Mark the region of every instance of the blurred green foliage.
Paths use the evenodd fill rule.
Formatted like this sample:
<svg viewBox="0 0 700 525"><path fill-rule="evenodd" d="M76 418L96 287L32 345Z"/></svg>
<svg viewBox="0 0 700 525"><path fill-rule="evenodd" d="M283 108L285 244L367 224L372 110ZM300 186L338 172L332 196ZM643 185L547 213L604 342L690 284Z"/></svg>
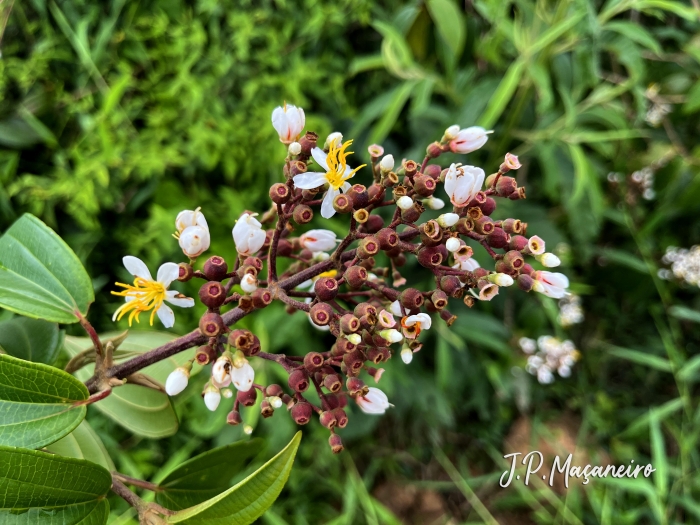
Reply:
<svg viewBox="0 0 700 525"><path fill-rule="evenodd" d="M389 362L381 385L397 407L381 420L354 412L342 436L348 448L342 457L331 456L322 427L308 425L289 484L263 523L442 523L440 516L454 516L454 523L516 519L516 523L700 523L698 373L700 295L697 290L657 278L665 247L700 244L700 154L697 145L700 105L700 28L697 5L666 0L452 1L303 0L92 2L14 2L2 41L0 88L0 230L26 210L36 214L58 230L87 264L99 294L90 319L106 332L115 303L105 286L119 274L122 254L140 255L152 266L182 257L170 235L177 211L202 206L212 227L212 254L233 255L230 228L243 209L264 211L269 184L280 179L284 153L269 122L270 111L285 100L305 108L308 127L323 136L336 128L354 140L358 159L367 160L366 145L377 142L398 157L422 159L425 146L451 124L482 125L495 131L487 145L466 161L494 172L506 150L518 154L524 165L517 178L528 190L528 200L499 204L498 217L517 216L561 255L574 291L582 295L586 321L566 331L557 322L556 302L512 291L470 310L455 310L460 319L449 329L437 322L411 366ZM542 486L499 488L504 439L524 417L533 433L565 445L549 425L569 421L566 438L617 463L652 462L658 470L652 478L633 483L595 480L560 494ZM122 473L149 478L209 447L242 438L241 429L225 426L225 407L212 414L203 409L197 388L206 380L201 373L175 404L183 422L177 435L160 441L137 438L89 408L89 418ZM584 355L570 378L544 387L512 369L525 363L514 341L547 334L571 338ZM256 332L268 351L298 353L325 348L327 341L300 316L272 309L241 323ZM290 440L295 426L282 414L258 422L255 410L244 416L276 451ZM648 200L630 174L645 168L652 170L654 195ZM257 371L261 382L284 380L276 368L264 366ZM179 331L193 327L197 314L178 312ZM439 162L464 161L462 156L444 155ZM342 232L342 218L332 226Z"/></svg>

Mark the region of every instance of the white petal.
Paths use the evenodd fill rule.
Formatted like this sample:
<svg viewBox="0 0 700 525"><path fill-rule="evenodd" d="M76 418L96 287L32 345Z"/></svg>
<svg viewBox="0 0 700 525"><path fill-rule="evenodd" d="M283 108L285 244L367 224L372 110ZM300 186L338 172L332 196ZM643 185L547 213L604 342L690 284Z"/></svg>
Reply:
<svg viewBox="0 0 700 525"><path fill-rule="evenodd" d="M246 362L241 368L232 368L231 373L232 382L236 388L240 391L246 392L252 388L254 377L254 370L250 364Z"/></svg>
<svg viewBox="0 0 700 525"><path fill-rule="evenodd" d="M170 307L164 304L162 304L157 311L158 316L165 328L171 328L174 324L174 313Z"/></svg>
<svg viewBox="0 0 700 525"><path fill-rule="evenodd" d="M151 274L144 262L136 257L132 256L124 256L123 259L123 263L127 270L133 275L141 278L148 281L153 281Z"/></svg>
<svg viewBox="0 0 700 525"><path fill-rule="evenodd" d="M321 149L316 147L311 150L311 153L316 163L326 171L330 171L327 164L327 154Z"/></svg>
<svg viewBox="0 0 700 525"><path fill-rule="evenodd" d="M324 197L322 203L321 209L321 213L322 217L328 219L332 217L336 212L333 206L333 202L336 195L340 194L340 191L329 188Z"/></svg>
<svg viewBox="0 0 700 525"><path fill-rule="evenodd" d="M293 180L296 187L302 189L313 189L321 186L326 183L326 173L316 172L309 172L294 176Z"/></svg>
<svg viewBox="0 0 700 525"><path fill-rule="evenodd" d="M178 368L171 372L166 380L165 389L167 394L171 396L177 395L183 391L186 387L188 383L188 378L186 373L182 369Z"/></svg>
<svg viewBox="0 0 700 525"><path fill-rule="evenodd" d="M166 294L165 302L166 301L171 304L176 306L185 308L192 307L196 304L193 298L185 297L178 297L180 293L174 290L169 290Z"/></svg>
<svg viewBox="0 0 700 525"><path fill-rule="evenodd" d="M349 182L344 182L341 188L344 193L349 191L352 186ZM346 174L347 172L349 170L346 170Z"/></svg>
<svg viewBox="0 0 700 525"><path fill-rule="evenodd" d="M172 282L178 278L179 274L179 266L174 263L164 263L159 269L157 275L157 281L161 284L167 289Z"/></svg>

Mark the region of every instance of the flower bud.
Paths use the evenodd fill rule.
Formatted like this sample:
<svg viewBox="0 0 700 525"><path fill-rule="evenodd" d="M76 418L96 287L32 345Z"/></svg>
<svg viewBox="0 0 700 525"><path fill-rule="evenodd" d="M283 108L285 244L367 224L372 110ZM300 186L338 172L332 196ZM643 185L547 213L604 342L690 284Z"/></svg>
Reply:
<svg viewBox="0 0 700 525"><path fill-rule="evenodd" d="M303 425L307 424L310 420L313 413L313 408L309 403L305 402L298 402L292 407L291 412L291 416L294 421L299 425Z"/></svg>
<svg viewBox="0 0 700 525"><path fill-rule="evenodd" d="M214 337L225 331L225 326L223 320L219 314L212 312L208 312L201 317L199 324L200 333L207 337Z"/></svg>
<svg viewBox="0 0 700 525"><path fill-rule="evenodd" d="M218 407L221 400L221 395L220 390L215 386L210 384L204 389L203 396L206 407L211 411L215 411Z"/></svg>
<svg viewBox="0 0 700 525"><path fill-rule="evenodd" d="M533 289L533 285L537 282L530 276L525 274L520 274L517 279L517 284L520 289L526 292L528 292Z"/></svg>
<svg viewBox="0 0 700 525"><path fill-rule="evenodd" d="M253 274L249 273L245 273L241 279L241 283L240 284L242 289L245 293L250 294L256 291L258 287L258 280Z"/></svg>
<svg viewBox="0 0 700 525"><path fill-rule="evenodd" d="M324 378L323 382L323 386L331 392L336 393L340 391L342 387L342 384L340 378L337 374L329 374Z"/></svg>
<svg viewBox="0 0 700 525"><path fill-rule="evenodd" d="M412 288L406 288L399 296L399 300L401 304L406 310L410 311L420 307L424 303L424 298L422 294L419 290ZM400 312L394 315L402 315Z"/></svg>
<svg viewBox="0 0 700 525"><path fill-rule="evenodd" d="M402 361L406 364L410 364L413 358L413 353L411 349L407 347L404 347L401 352L401 357Z"/></svg>
<svg viewBox="0 0 700 525"><path fill-rule="evenodd" d="M302 393L308 389L309 383L307 374L304 370L300 369L295 369L290 375L288 379L288 386L294 391L298 393Z"/></svg>
<svg viewBox="0 0 700 525"><path fill-rule="evenodd" d="M509 246L510 250L522 252L527 249L528 243L528 239L521 235L512 235L509 242Z"/></svg>
<svg viewBox="0 0 700 525"><path fill-rule="evenodd" d="M280 397L276 396L269 396L267 399L273 409L277 409L282 407L283 403L282 399Z"/></svg>
<svg viewBox="0 0 700 525"><path fill-rule="evenodd" d="M288 148L288 152L291 156L295 156L300 154L302 149L301 145L297 142L294 142L290 143Z"/></svg>
<svg viewBox="0 0 700 525"><path fill-rule="evenodd" d="M353 205L353 209L357 210L363 208L367 206L369 202L369 195L367 189L364 185L360 184L355 184L345 193L352 201Z"/></svg>
<svg viewBox="0 0 700 525"><path fill-rule="evenodd" d="M353 209L353 201L348 195L344 194L339 194L334 197L333 202L333 207L335 211L342 214L346 213L350 213Z"/></svg>
<svg viewBox="0 0 700 525"><path fill-rule="evenodd" d="M560 259L555 255L551 253L547 252L534 257L544 266L547 267L558 267L561 263Z"/></svg>
<svg viewBox="0 0 700 525"><path fill-rule="evenodd" d="M488 280L493 283L500 287L507 287L513 285L514 281L512 277L504 273L496 273L488 275Z"/></svg>
<svg viewBox="0 0 700 525"><path fill-rule="evenodd" d="M362 231L368 233L376 233L381 230L384 225L384 220L381 216L377 215L369 215L368 220L362 226Z"/></svg>
<svg viewBox="0 0 700 525"><path fill-rule="evenodd" d="M437 210L441 209L445 206L445 202L441 199L434 197L430 197L430 198L423 200L423 205L428 209Z"/></svg>
<svg viewBox="0 0 700 525"><path fill-rule="evenodd" d="M185 366L179 367L168 375L165 386L166 393L170 396L176 395L182 392L187 386L190 375L191 364L190 363L189 368Z"/></svg>
<svg viewBox="0 0 700 525"><path fill-rule="evenodd" d="M447 250L444 245L439 245L435 246L425 246L419 249L417 256L418 263L427 268L432 268L441 265L443 261L447 259Z"/></svg>
<svg viewBox="0 0 700 525"><path fill-rule="evenodd" d="M226 298L226 293L224 288L219 281L210 281L201 286L199 294L200 299L204 305L211 309L219 308L224 302Z"/></svg>
<svg viewBox="0 0 700 525"><path fill-rule="evenodd" d="M417 194L424 197L428 197L432 195L435 191L437 187L436 181L431 177L427 175L423 174L415 177L414 184L414 189Z"/></svg>
<svg viewBox="0 0 700 525"><path fill-rule="evenodd" d="M359 345L360 344L362 340L360 335L358 334L349 334L346 339L348 343L355 345Z"/></svg>
<svg viewBox="0 0 700 525"><path fill-rule="evenodd" d="M317 352L308 352L304 358L304 365L308 372L312 372L322 367L324 362L324 358L323 355Z"/></svg>
<svg viewBox="0 0 700 525"><path fill-rule="evenodd" d="M390 154L383 157L379 165L382 172L388 172L393 170L395 163L393 155L390 155Z"/></svg>
<svg viewBox="0 0 700 525"><path fill-rule="evenodd" d="M495 189L497 194L502 197L507 197L517 190L517 183L515 179L511 177L507 176L501 176L496 183Z"/></svg>
<svg viewBox="0 0 700 525"><path fill-rule="evenodd" d="M186 282L192 279L194 275L194 270L189 263L179 263L179 268L178 281L182 282Z"/></svg>
<svg viewBox="0 0 700 525"><path fill-rule="evenodd" d="M271 397L277 397L281 396L285 393L284 392L281 386L277 384L269 384L265 389L265 395ZM276 407L274 408L278 408L280 407Z"/></svg>
<svg viewBox="0 0 700 525"><path fill-rule="evenodd" d="M446 141L450 141L456 138L460 130L460 126L455 124L447 128L444 133L444 138Z"/></svg>
<svg viewBox="0 0 700 525"><path fill-rule="evenodd" d="M245 406L251 406L255 405L257 398L257 388L251 388L246 391L238 391L236 399L237 401Z"/></svg>
<svg viewBox="0 0 700 525"><path fill-rule="evenodd" d="M298 141L301 146L301 153L306 157L310 156L313 148L317 147L317 143L318 135L313 132L306 132L306 134Z"/></svg>
<svg viewBox="0 0 700 525"><path fill-rule="evenodd" d="M341 437L334 433L329 436L329 446L331 447L333 454L337 454L341 453L344 449Z"/></svg>
<svg viewBox="0 0 700 525"><path fill-rule="evenodd" d="M239 411L233 410L227 416L227 424L232 425L238 425L242 423L242 418Z"/></svg>
<svg viewBox="0 0 700 525"><path fill-rule="evenodd" d="M448 297L446 292L442 290L435 290L432 294L430 299L433 304L437 310L441 310L448 305Z"/></svg>
<svg viewBox="0 0 700 525"><path fill-rule="evenodd" d="M321 425L329 429L333 429L337 423L335 416L332 410L324 411L319 414L319 420Z"/></svg>
<svg viewBox="0 0 700 525"><path fill-rule="evenodd" d="M429 158L436 158L442 154L443 153L443 149L439 142L432 142L426 149L426 153Z"/></svg>
<svg viewBox="0 0 700 525"><path fill-rule="evenodd" d="M378 239L374 236L370 235L370 236L363 238L360 242L356 253L359 258L363 259L367 259L377 254L380 250L380 245Z"/></svg>
<svg viewBox="0 0 700 525"><path fill-rule="evenodd" d="M360 266L355 265L347 268L343 276L347 284L352 288L356 289L362 287L367 279L368 273L366 269Z"/></svg>
<svg viewBox="0 0 700 525"><path fill-rule="evenodd" d="M446 242L446 247L449 252L455 252L460 249L461 245L460 241L458 238L450 237Z"/></svg>
<svg viewBox="0 0 700 525"><path fill-rule="evenodd" d="M325 302L333 300L336 296L338 292L338 281L332 277L320 277L314 284L314 290L319 300Z"/></svg>
<svg viewBox="0 0 700 525"><path fill-rule="evenodd" d="M342 333L347 334L351 334L358 331L360 328L360 320L354 315L349 313L344 315L340 318L340 329Z"/></svg>
<svg viewBox="0 0 700 525"><path fill-rule="evenodd" d="M269 289L265 288L258 288L251 294L253 303L253 306L257 309L262 309L271 304L273 300L273 296Z"/></svg>
<svg viewBox="0 0 700 525"><path fill-rule="evenodd" d="M407 210L412 207L414 203L411 197L405 196L401 196L403 197L398 198L396 202L397 206L402 210Z"/></svg>
<svg viewBox="0 0 700 525"><path fill-rule="evenodd" d="M478 205L482 211L483 215L491 215L495 211L496 207L496 202L492 197L487 197L483 204Z"/></svg>
<svg viewBox="0 0 700 525"><path fill-rule="evenodd" d="M440 227L445 228L449 228L453 226L458 222L460 218L458 214L452 213L441 214L437 219L437 221Z"/></svg>
<svg viewBox="0 0 700 525"><path fill-rule="evenodd" d="M331 132L327 137L324 143L323 150L328 151L331 146L338 147L342 145L343 137L342 133L338 132Z"/></svg>
<svg viewBox="0 0 700 525"><path fill-rule="evenodd" d="M387 341L391 344L403 341L403 336L398 330L394 329L386 329L388 330L383 330L378 333L383 339Z"/></svg>
<svg viewBox="0 0 700 525"><path fill-rule="evenodd" d="M216 256L212 256L204 263L203 271L207 279L211 281L220 281L227 277L228 267L226 261L222 257Z"/></svg>
<svg viewBox="0 0 700 525"><path fill-rule="evenodd" d="M319 326L326 326L331 323L333 312L332 307L326 303L317 303L312 306L310 310L309 315L313 323Z"/></svg>
<svg viewBox="0 0 700 525"><path fill-rule="evenodd" d="M495 227L492 232L487 238L487 242L491 247L499 249L507 247L509 242L509 235L501 228Z"/></svg>

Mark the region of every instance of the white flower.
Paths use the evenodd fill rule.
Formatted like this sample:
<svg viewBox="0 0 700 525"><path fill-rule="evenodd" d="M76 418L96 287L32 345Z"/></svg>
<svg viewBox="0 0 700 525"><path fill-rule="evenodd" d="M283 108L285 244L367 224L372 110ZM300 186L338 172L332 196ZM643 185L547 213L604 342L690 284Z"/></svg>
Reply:
<svg viewBox="0 0 700 525"><path fill-rule="evenodd" d="M446 247L448 251L453 252L457 251L461 246L460 240L458 238L450 237L446 242Z"/></svg>
<svg viewBox="0 0 700 525"><path fill-rule="evenodd" d="M335 248L337 240L336 239L336 234L332 231L324 229L314 229L302 234L299 240L302 247L310 250L313 252L322 252L329 251Z"/></svg>
<svg viewBox="0 0 700 525"><path fill-rule="evenodd" d="M391 344L403 341L403 336L398 330L394 329L387 329L379 332L380 336Z"/></svg>
<svg viewBox="0 0 700 525"><path fill-rule="evenodd" d="M393 328L396 324L394 317L391 313L384 309L379 312L378 317L379 323L382 327L387 328Z"/></svg>
<svg viewBox="0 0 700 525"><path fill-rule="evenodd" d="M200 226L208 231L208 225L204 215L200 210L200 207L195 210L185 210L179 213L176 218L176 229L179 234L188 227L193 226Z"/></svg>
<svg viewBox="0 0 700 525"><path fill-rule="evenodd" d="M511 276L504 273L497 273L488 275L488 280L500 287L505 286L505 287L510 286L514 284L514 280Z"/></svg>
<svg viewBox="0 0 700 525"><path fill-rule="evenodd" d="M376 387L369 387L369 391L366 396L357 397L356 401L361 410L366 413L376 415L384 414L388 408L392 406L388 401L386 394Z"/></svg>
<svg viewBox="0 0 700 525"><path fill-rule="evenodd" d="M537 348L536 341L533 339L525 337L521 337L518 342L519 346L525 353L529 354L533 354Z"/></svg>
<svg viewBox="0 0 700 525"><path fill-rule="evenodd" d="M472 166L460 166L452 163L445 177L445 190L449 196L451 201L454 206L463 207L467 205L482 188L485 176L485 172L480 168Z"/></svg>
<svg viewBox="0 0 700 525"><path fill-rule="evenodd" d="M225 355L218 358L212 367L212 380L217 388L223 388L229 386L232 380L230 374L232 366L231 359Z"/></svg>
<svg viewBox="0 0 700 525"><path fill-rule="evenodd" d="M289 145L288 149L288 153L293 156L299 155L301 152L301 144L297 142L293 142Z"/></svg>
<svg viewBox="0 0 700 525"><path fill-rule="evenodd" d="M329 150L332 144L336 149L342 145L343 134L339 132L333 132L328 135L324 143L324 150Z"/></svg>
<svg viewBox="0 0 700 525"><path fill-rule="evenodd" d="M551 253L547 252L536 256L536 258L543 266L548 267L555 267L559 266L561 262L559 258L555 255Z"/></svg>
<svg viewBox="0 0 700 525"><path fill-rule="evenodd" d="M471 127L459 130L459 131L450 142L450 148L452 152L465 154L480 149L488 140L488 134L492 133L492 131L488 131L481 127L475 126ZM448 131L452 131L452 128L448 128Z"/></svg>
<svg viewBox="0 0 700 525"><path fill-rule="evenodd" d="M150 325L152 326L156 313L166 329L174 326L174 314L171 308L164 304L164 300L179 307L191 307L195 304L193 298L188 298L174 290L168 290L169 285L179 277L179 266L174 263L166 263L160 266L157 275L157 279L153 280L147 266L139 259L132 256L125 256L122 261L127 270L135 277L133 285L119 283L115 285L122 287L123 291L111 293L125 298L126 303L117 309L114 314L112 320L118 322L128 311L130 327L133 320L139 321L140 313L151 310Z"/></svg>
<svg viewBox="0 0 700 525"><path fill-rule="evenodd" d="M444 137L446 140L450 140L450 141L456 138L460 130L460 129L459 125L455 124L447 128L444 133Z"/></svg>
<svg viewBox="0 0 700 525"><path fill-rule="evenodd" d="M187 387L190 374L186 368L182 367L177 367L174 371L170 373L166 380L165 389L167 394L171 396L179 394Z"/></svg>
<svg viewBox="0 0 700 525"><path fill-rule="evenodd" d="M346 164L346 157L352 152L345 152L346 148L352 144L352 140L346 142L339 148L331 143L328 155L319 148L313 148L311 152L314 159L325 172L309 172L296 175L293 180L296 187L302 189L313 189L328 184L329 187L322 201L321 212L322 217L329 218L335 214L333 203L334 199L341 191L345 192L352 186L346 181L353 177L356 172L365 165L352 169Z"/></svg>
<svg viewBox="0 0 700 525"><path fill-rule="evenodd" d="M197 257L209 248L210 244L210 234L207 222L199 207L195 210L185 210L179 213L175 221L177 232L175 235L184 254L191 258Z"/></svg>
<svg viewBox="0 0 700 525"><path fill-rule="evenodd" d="M244 392L249 391L253 384L255 372L251 365L245 360L241 367L234 366L230 372L233 385L240 391Z"/></svg>
<svg viewBox="0 0 700 525"><path fill-rule="evenodd" d="M436 210L442 209L445 205L445 202L441 199L434 197L430 197L422 201L424 206L429 209Z"/></svg>
<svg viewBox="0 0 700 525"><path fill-rule="evenodd" d="M436 219L441 228L448 228L454 226L459 220L459 215L454 213L445 213L447 214L442 214Z"/></svg>
<svg viewBox="0 0 700 525"><path fill-rule="evenodd" d="M410 209L413 205L414 203L410 196L403 196L396 200L397 205L400 209L405 210Z"/></svg>
<svg viewBox="0 0 700 525"><path fill-rule="evenodd" d="M272 124L279 136L280 141L286 144L296 141L305 125L305 115L302 108L286 104L282 107L277 107L272 113Z"/></svg>
<svg viewBox="0 0 700 525"><path fill-rule="evenodd" d="M479 263L475 259L471 258L461 259L452 267L464 271L473 271L480 267Z"/></svg>
<svg viewBox="0 0 700 525"><path fill-rule="evenodd" d="M411 349L407 347L404 347L401 352L401 357L402 361L406 364L410 364L412 361L413 357L413 353Z"/></svg>
<svg viewBox="0 0 700 525"><path fill-rule="evenodd" d="M529 238L527 247L529 251L529 253L535 256L543 254L545 251L545 243L543 239L536 235Z"/></svg>
<svg viewBox="0 0 700 525"><path fill-rule="evenodd" d="M560 299L566 295L566 290L569 286L569 280L564 274L545 271L537 271L535 274L536 283L540 284L537 287L533 286L534 290L550 297Z"/></svg>
<svg viewBox="0 0 700 525"><path fill-rule="evenodd" d="M403 333L404 336L409 339L415 339L420 334L421 330L425 330L430 329L432 322L431 317L425 313L417 313L419 314L412 315L402 318L401 324Z"/></svg>
<svg viewBox="0 0 700 525"><path fill-rule="evenodd" d="M266 239L266 235L260 222L251 214L245 213L237 221L232 231L233 239L238 253L242 255L253 255L262 247Z"/></svg>
<svg viewBox="0 0 700 525"><path fill-rule="evenodd" d="M554 378L551 369L547 366L541 366L537 371L537 377L538 381L542 384L549 384L553 382Z"/></svg>
<svg viewBox="0 0 700 525"><path fill-rule="evenodd" d="M256 277L250 273L246 273L241 280L241 287L245 293L249 294L254 292L258 287L258 281Z"/></svg>
<svg viewBox="0 0 700 525"><path fill-rule="evenodd" d="M395 299L395 301L391 303L390 308L391 313L396 316L401 317L404 315L399 301Z"/></svg>
<svg viewBox="0 0 700 525"><path fill-rule="evenodd" d="M218 407L220 403L221 399L221 395L220 391L216 386L212 385L208 385L204 392L203 396L206 407L211 411L215 411Z"/></svg>
<svg viewBox="0 0 700 525"><path fill-rule="evenodd" d="M388 172L392 170L394 168L395 162L393 155L388 155L384 156L380 162L380 169L384 172Z"/></svg>

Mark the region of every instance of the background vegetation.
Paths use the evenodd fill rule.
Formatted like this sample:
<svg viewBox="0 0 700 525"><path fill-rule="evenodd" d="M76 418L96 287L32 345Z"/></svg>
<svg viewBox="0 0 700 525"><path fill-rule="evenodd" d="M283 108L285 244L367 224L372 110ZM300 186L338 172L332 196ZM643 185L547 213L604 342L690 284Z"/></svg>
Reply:
<svg viewBox="0 0 700 525"><path fill-rule="evenodd" d="M451 124L480 125L495 130L486 146L467 160L494 172L504 152L517 153L524 165L517 176L529 195L499 213L521 218L561 256L575 292L582 296L586 321L567 330L558 324L556 301L512 292L462 312L450 331L439 322L412 364L389 362L381 385L397 408L379 419L354 412L342 436L348 450L335 458L325 444L327 432L316 424L307 426L288 488L261 521L266 524L443 523L700 523L699 465L700 295L697 288L656 276L666 247L700 244L700 152L696 145L700 122L700 29L698 4L661 0L457 1L283 0L53 1L3 2L0 106L0 231L27 210L42 218L66 239L91 272L98 297L90 318L103 332L116 329L109 318L117 302L108 294L126 253L144 258L151 267L182 257L171 235L176 212L202 205L212 228L212 254L233 255L232 222L245 209L263 210L269 185L280 178L284 153L268 120L272 109L285 100L306 108L307 126L323 135L337 129L355 140L357 156L365 161L367 144L380 143L394 156L422 159L424 146ZM175 401L182 422L178 434L159 440L135 436L91 406L88 417L121 472L146 479L210 447L245 438L237 427L225 427L224 408L212 414L203 407L195 385ZM580 462L653 463L657 471L650 480L596 480L564 490L539 484L500 489L501 455L512 450L574 451ZM571 377L543 386L520 371L526 360L515 344L520 336L571 338L583 354ZM327 341L303 318L275 310L243 320L271 351L295 353L324 347ZM279 413L273 419L257 421L255 431L275 452L288 442L296 428ZM113 523L128 523L133 513L117 497L112 502ZM198 314L178 311L177 332L191 330ZM646 168L652 172L651 194L631 174ZM273 380L278 372L270 365L257 371Z"/></svg>

